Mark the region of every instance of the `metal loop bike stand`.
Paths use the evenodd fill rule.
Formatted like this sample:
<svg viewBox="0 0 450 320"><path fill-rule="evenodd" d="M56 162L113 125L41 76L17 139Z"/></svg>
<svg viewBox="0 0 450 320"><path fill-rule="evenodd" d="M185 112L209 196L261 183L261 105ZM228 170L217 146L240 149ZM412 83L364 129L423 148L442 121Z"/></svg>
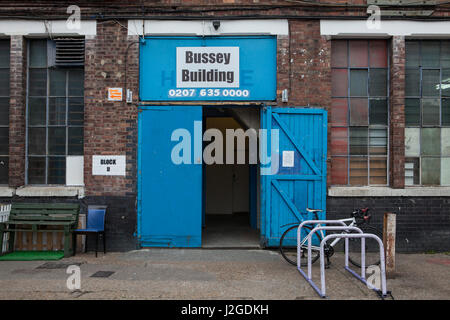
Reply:
<svg viewBox="0 0 450 320"><path fill-rule="evenodd" d="M363 283L374 291L379 292L380 290L367 283L365 276L365 239L370 238L374 239L379 243L380 258L381 280L381 290L382 298L387 297L386 279L385 272L385 261L384 248L382 240L377 236L373 234L363 233L358 234L334 234L328 235L321 241L320 250L321 283L322 291L317 293L323 297L325 297L326 293L325 277L324 258L324 246L327 240L334 238L345 238L345 269ZM361 276L348 267L348 238L361 238Z"/></svg>
<svg viewBox="0 0 450 320"><path fill-rule="evenodd" d="M301 246L301 231L302 227L306 224L334 224L338 225L347 226L343 221L335 220L304 220L299 226L297 230L297 268L301 268L301 255L302 251Z"/></svg>
<svg viewBox="0 0 450 320"><path fill-rule="evenodd" d="M322 272L321 275L322 292L315 284L312 279L312 274L311 251L311 247L312 237L314 233L320 230L341 231L355 231L360 233L358 234L363 234L362 230L356 227L344 225L345 226L320 226L316 227L309 233L307 237L308 245L308 264L307 262L308 270L308 275L301 269L301 264L297 268L300 273L307 281L312 287L319 295L320 297L325 298L325 291L323 291L324 285L324 276L322 279ZM324 269L324 249L323 251L324 240L334 235L328 235L321 241L320 248L320 258L321 270ZM348 258L347 252L348 254L347 248L348 240L346 240L345 248L346 256ZM336 234L336 236L343 235L345 234Z"/></svg>

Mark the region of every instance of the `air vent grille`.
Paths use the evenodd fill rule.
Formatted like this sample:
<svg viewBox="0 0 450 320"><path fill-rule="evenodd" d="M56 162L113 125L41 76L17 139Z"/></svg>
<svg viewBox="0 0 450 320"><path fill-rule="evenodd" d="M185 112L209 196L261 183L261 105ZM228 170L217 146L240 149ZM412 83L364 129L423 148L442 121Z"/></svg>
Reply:
<svg viewBox="0 0 450 320"><path fill-rule="evenodd" d="M85 45L84 39L55 39L55 66L59 67L82 66L84 65Z"/></svg>

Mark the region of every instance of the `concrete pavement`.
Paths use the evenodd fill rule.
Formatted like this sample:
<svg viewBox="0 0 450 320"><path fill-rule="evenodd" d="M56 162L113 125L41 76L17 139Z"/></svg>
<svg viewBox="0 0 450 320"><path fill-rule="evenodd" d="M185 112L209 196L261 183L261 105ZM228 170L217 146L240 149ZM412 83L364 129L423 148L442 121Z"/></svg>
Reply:
<svg viewBox="0 0 450 320"><path fill-rule="evenodd" d="M0 299L246 299L320 299L295 268L284 261L277 251L265 250L217 250L195 249L144 249L123 253L99 254L97 259L93 253L83 254L53 262L56 269L46 269L41 267L47 262L43 261L17 262L0 261ZM450 299L450 254L397 254L397 276L393 279L388 279L388 290L392 291L395 299ZM330 299L379 299L376 294L343 270L343 255L338 253L332 257L332 267L326 271L327 293ZM66 285L68 275L65 268L72 264L79 264L81 271L81 289L71 292ZM110 271L115 273L106 278L90 277L98 271ZM315 281L319 284L319 264L315 263L313 272Z"/></svg>

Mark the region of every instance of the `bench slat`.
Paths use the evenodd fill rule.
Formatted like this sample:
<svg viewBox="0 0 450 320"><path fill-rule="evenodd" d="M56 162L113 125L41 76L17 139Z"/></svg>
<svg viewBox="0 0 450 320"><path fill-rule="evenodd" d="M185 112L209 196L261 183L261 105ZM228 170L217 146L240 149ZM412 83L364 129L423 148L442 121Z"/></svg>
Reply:
<svg viewBox="0 0 450 320"><path fill-rule="evenodd" d="M65 232L65 230L63 229L40 229L36 230L28 229L24 229L14 228L15 229L10 229L10 231L18 232L16 231L25 232L40 232L44 233L59 232Z"/></svg>
<svg viewBox="0 0 450 320"><path fill-rule="evenodd" d="M20 224L29 225L70 225L74 224L74 221L35 221L17 220L9 220L11 221L4 222L0 222L0 224L10 225L14 224L16 225Z"/></svg>
<svg viewBox="0 0 450 320"><path fill-rule="evenodd" d="M9 217L11 220L16 219L30 219L39 218L52 220L50 219L55 218L59 218L65 220L69 220L74 219L78 216L75 214L53 213L46 214L28 213L23 213L19 214L15 213L16 214L10 214Z"/></svg>
<svg viewBox="0 0 450 320"><path fill-rule="evenodd" d="M62 209L13 209L15 210L11 210L10 214L22 214L26 213L45 214L57 213L64 214L75 214L79 211L75 209L66 210Z"/></svg>
<svg viewBox="0 0 450 320"><path fill-rule="evenodd" d="M12 206L12 210L18 208L16 209L29 208L33 208L40 209L38 208L45 209L45 208L52 209L77 209L79 208L79 204L69 203L13 203Z"/></svg>
<svg viewBox="0 0 450 320"><path fill-rule="evenodd" d="M65 222L73 223L77 220L73 219L64 219L52 218L54 219L45 218L45 219L37 217L33 218L25 218L23 219L15 217L13 217L9 219L8 222L15 221L27 221L34 222L32 221L39 222L43 222L41 223L50 222L58 222L58 221L62 223Z"/></svg>

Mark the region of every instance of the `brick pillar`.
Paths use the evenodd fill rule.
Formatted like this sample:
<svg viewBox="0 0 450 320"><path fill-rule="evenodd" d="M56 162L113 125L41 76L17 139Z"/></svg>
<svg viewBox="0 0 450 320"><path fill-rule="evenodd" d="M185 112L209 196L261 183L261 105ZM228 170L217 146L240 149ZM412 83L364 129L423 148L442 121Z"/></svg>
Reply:
<svg viewBox="0 0 450 320"><path fill-rule="evenodd" d="M85 79L84 158L84 179L87 196L127 196L136 194L137 114L138 89L139 79L139 45L137 36L128 36L125 27L126 21L107 21L97 24L97 35L92 37L86 37L85 50ZM92 176L92 155L126 155L126 176ZM125 96L125 72L127 76L127 88L133 91L133 103L126 103L125 98L121 101L107 101L107 88L122 88Z"/></svg>
<svg viewBox="0 0 450 320"><path fill-rule="evenodd" d="M21 36L11 36L10 65L10 111L9 120L10 124L9 131L9 152L10 156L9 163L9 185L12 187L17 187L25 184L25 121L26 99L26 44L25 39Z"/></svg>
<svg viewBox="0 0 450 320"><path fill-rule="evenodd" d="M405 139L405 116L404 112L405 90L405 38L402 36L393 36L391 43L391 57L390 80L390 133L389 137L390 145L390 186L393 188L404 188Z"/></svg>

